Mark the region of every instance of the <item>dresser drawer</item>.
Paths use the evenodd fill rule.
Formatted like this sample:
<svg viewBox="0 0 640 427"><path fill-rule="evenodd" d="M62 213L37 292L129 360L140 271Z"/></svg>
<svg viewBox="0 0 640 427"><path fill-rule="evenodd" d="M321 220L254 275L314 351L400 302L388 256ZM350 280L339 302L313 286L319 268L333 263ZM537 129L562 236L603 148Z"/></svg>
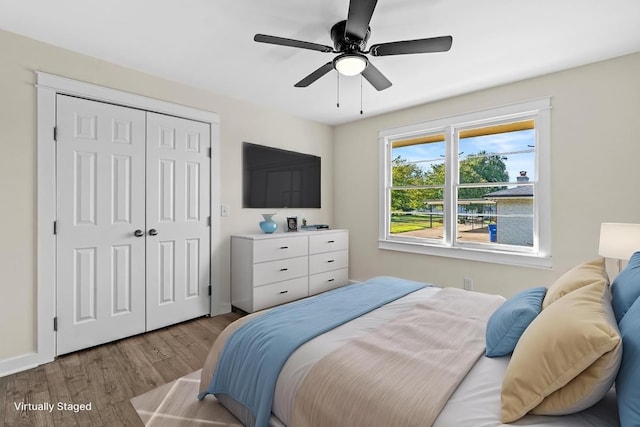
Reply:
<svg viewBox="0 0 640 427"><path fill-rule="evenodd" d="M315 254L332 251L341 250L348 250L348 232L337 232L335 233L322 231L318 231L317 234L309 236L309 254Z"/></svg>
<svg viewBox="0 0 640 427"><path fill-rule="evenodd" d="M256 287L271 283L278 282L308 275L308 257L304 256L303 257L293 258L254 264L253 269L253 286Z"/></svg>
<svg viewBox="0 0 640 427"><path fill-rule="evenodd" d="M288 302L308 296L308 277L303 277L281 282L258 287L254 288L253 303L253 310L259 310Z"/></svg>
<svg viewBox="0 0 640 427"><path fill-rule="evenodd" d="M343 269L311 275L309 278L309 294L311 295L327 291L348 284L348 268Z"/></svg>
<svg viewBox="0 0 640 427"><path fill-rule="evenodd" d="M348 267L348 250L342 250L344 251L328 252L309 256L309 274L314 274Z"/></svg>
<svg viewBox="0 0 640 427"><path fill-rule="evenodd" d="M271 238L259 240L255 240L253 248L253 261L257 263L267 261L304 256L308 254L308 247L307 238L304 236L297 236L295 237Z"/></svg>

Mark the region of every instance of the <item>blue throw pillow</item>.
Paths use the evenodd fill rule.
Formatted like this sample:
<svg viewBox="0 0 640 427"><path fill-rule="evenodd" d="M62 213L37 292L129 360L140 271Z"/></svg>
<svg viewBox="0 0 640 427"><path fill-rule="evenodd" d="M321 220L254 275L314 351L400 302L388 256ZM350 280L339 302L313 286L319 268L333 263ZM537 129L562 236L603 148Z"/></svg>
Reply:
<svg viewBox="0 0 640 427"><path fill-rule="evenodd" d="M640 426L640 315L640 298L631 307L626 313L619 325L622 337L623 351L621 366L616 379L616 390L621 427Z"/></svg>
<svg viewBox="0 0 640 427"><path fill-rule="evenodd" d="M612 304L617 322L619 323L627 311L640 296L640 252L636 252L632 256L628 264L618 276L614 280L611 286L612 298Z"/></svg>
<svg viewBox="0 0 640 427"><path fill-rule="evenodd" d="M496 357L508 355L512 353L520 337L528 326L542 310L542 303L547 291L547 287L537 287L520 292L509 299L499 308L494 312L487 323L486 336L486 357Z"/></svg>

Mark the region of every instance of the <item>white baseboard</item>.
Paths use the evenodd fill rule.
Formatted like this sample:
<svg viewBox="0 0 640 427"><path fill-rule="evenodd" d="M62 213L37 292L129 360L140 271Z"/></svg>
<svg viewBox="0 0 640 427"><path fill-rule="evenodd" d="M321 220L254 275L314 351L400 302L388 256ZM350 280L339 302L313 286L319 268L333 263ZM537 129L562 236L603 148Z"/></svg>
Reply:
<svg viewBox="0 0 640 427"><path fill-rule="evenodd" d="M29 353L27 354L8 359L0 360L0 377L3 377L39 366L42 363L39 359L39 355L36 353Z"/></svg>

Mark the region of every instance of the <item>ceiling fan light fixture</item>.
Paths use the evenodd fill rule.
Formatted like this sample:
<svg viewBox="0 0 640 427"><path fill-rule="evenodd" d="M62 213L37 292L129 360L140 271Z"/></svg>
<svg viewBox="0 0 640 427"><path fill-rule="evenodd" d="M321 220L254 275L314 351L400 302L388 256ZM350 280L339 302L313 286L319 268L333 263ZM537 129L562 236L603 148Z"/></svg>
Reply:
<svg viewBox="0 0 640 427"><path fill-rule="evenodd" d="M368 62L365 56L358 54L344 54L335 58L334 63L334 68L341 74L347 76L354 76L360 74L367 66Z"/></svg>

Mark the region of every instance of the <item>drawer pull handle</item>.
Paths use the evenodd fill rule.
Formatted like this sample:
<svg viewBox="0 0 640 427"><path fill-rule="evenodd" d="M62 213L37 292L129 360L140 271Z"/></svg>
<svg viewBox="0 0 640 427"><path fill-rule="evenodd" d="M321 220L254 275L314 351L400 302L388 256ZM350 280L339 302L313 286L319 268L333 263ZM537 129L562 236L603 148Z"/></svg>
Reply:
<svg viewBox="0 0 640 427"><path fill-rule="evenodd" d="M288 246L281 246L280 249L288 249Z"/></svg>
<svg viewBox="0 0 640 427"><path fill-rule="evenodd" d="M289 269L287 268L281 268L280 271L286 271Z"/></svg>
<svg viewBox="0 0 640 427"><path fill-rule="evenodd" d="M283 294L288 293L288 290L283 290L285 291L280 291L279 294Z"/></svg>
<svg viewBox="0 0 640 427"><path fill-rule="evenodd" d="M328 263L332 263L336 261L332 259L327 261Z"/></svg>
<svg viewBox="0 0 640 427"><path fill-rule="evenodd" d="M330 240L326 243L335 243L335 241L334 240Z"/></svg>
<svg viewBox="0 0 640 427"><path fill-rule="evenodd" d="M331 282L335 280L336 279L331 278L333 279L328 279L328 282Z"/></svg>

